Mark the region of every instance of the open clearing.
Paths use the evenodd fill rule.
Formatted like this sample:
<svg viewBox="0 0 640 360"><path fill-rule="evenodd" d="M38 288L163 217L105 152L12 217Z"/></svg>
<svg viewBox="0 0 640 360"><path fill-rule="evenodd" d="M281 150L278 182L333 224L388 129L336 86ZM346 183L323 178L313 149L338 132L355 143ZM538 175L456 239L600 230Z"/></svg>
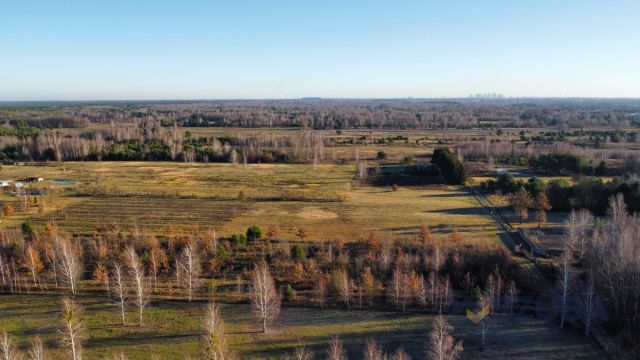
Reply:
<svg viewBox="0 0 640 360"><path fill-rule="evenodd" d="M406 236L413 237L418 227L425 224L430 226L436 239L445 239L454 227L460 231L464 242L496 241L495 230L485 210L461 188L442 186L402 187L396 193L387 187L363 185L354 180L353 165L319 165L316 170L312 165L288 164L254 164L246 166L227 164L196 164L157 162L115 162L85 163L71 163L37 166L3 166L0 178L15 179L30 176L40 176L46 179L68 179L78 181L73 185L54 185L39 182L36 187L53 186L59 190L53 197L52 203L40 214L35 206L25 212L17 212L19 222L27 219L39 226L51 221L73 233L89 234L99 226L117 222L122 226L146 228L161 234L170 226L176 229L195 228L202 230L215 229L221 236L243 231L253 223L263 227L274 224L280 225L283 240L295 240L297 228L303 226L307 229L310 241L341 238L348 242L366 236L369 231L377 231L398 237ZM3 194L1 201L18 203L9 194Z"/></svg>
<svg viewBox="0 0 640 360"><path fill-rule="evenodd" d="M372 337L388 351L402 345L414 359L422 358L433 316L416 313L404 313L377 311L353 311L296 307L283 307L278 326L265 336L257 332L253 317L247 304L222 304L221 311L226 321L233 349L244 358L258 358L281 359L278 354L294 351L298 340L303 340L321 359L331 336L337 335L342 339L351 358L359 358L365 341ZM129 359L148 359L151 354L158 354L167 359L182 359L185 354L197 355L201 317L204 312L204 303L170 302L153 302L147 313L145 327L119 326L117 304L108 304L104 298L79 298L86 311L85 316L90 338L86 345L89 358L104 358L121 350ZM448 316L455 329L454 336L464 342L465 351L463 355L465 359L491 359L516 357L520 359L595 359L604 358L598 347L579 334L561 330L554 324L530 318L495 317L492 321L487 344L484 349L480 346L479 329L463 316ZM44 296L23 296L2 296L0 303L0 325L17 338L21 346L27 346L26 337L38 334L49 344L54 344L57 338L58 298ZM129 312L131 324L135 321L135 314Z"/></svg>

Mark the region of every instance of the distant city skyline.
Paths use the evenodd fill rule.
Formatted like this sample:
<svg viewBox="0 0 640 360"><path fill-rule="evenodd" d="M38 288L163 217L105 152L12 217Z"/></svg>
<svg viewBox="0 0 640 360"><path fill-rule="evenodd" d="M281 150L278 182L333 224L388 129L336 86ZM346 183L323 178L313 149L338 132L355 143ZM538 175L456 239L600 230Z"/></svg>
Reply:
<svg viewBox="0 0 640 360"><path fill-rule="evenodd" d="M340 98L463 98L480 94L497 93L507 98L528 97L571 97L640 98L640 1L505 1L378 1L264 1L250 0L205 2L188 0L179 2L142 0L134 1L22 0L0 2L0 101L83 100L293 99L307 97Z"/></svg>

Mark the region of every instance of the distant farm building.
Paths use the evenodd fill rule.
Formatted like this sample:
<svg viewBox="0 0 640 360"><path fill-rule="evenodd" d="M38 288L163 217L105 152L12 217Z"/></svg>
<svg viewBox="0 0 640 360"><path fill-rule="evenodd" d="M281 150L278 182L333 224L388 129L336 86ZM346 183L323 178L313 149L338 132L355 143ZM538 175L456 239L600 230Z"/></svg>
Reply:
<svg viewBox="0 0 640 360"><path fill-rule="evenodd" d="M27 178L20 179L20 181L27 182L40 182L44 181L44 178L40 177L25 177Z"/></svg>

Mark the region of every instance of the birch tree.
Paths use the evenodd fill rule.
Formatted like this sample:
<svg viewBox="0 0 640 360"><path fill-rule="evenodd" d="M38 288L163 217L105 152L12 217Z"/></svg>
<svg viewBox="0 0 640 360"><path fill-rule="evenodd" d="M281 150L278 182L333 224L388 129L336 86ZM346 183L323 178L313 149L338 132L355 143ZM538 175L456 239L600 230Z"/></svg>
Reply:
<svg viewBox="0 0 640 360"><path fill-rule="evenodd" d="M363 353L363 360L386 360L386 355L383 350L373 339L369 339L366 343Z"/></svg>
<svg viewBox="0 0 640 360"><path fill-rule="evenodd" d="M167 256L163 249L158 246L153 246L150 251L150 266L151 272L153 276L153 291L156 292L157 290L157 278L161 268L162 267L167 265Z"/></svg>
<svg viewBox="0 0 640 360"><path fill-rule="evenodd" d="M251 300L252 308L257 318L260 322L262 326L262 332L266 333L268 325L275 321L279 315L280 311L280 298L276 290L275 282L270 272L268 265L264 260L254 266L251 278Z"/></svg>
<svg viewBox="0 0 640 360"><path fill-rule="evenodd" d="M567 300L570 288L570 284L572 275L572 253L570 249L566 248L562 254L560 265L560 276L559 281L561 300L561 307L560 311L561 321L560 328L563 328L565 321L566 314Z"/></svg>
<svg viewBox="0 0 640 360"><path fill-rule="evenodd" d="M312 360L313 358L313 353L308 349L304 343L300 343L296 348L295 350L294 357L296 360Z"/></svg>
<svg viewBox="0 0 640 360"><path fill-rule="evenodd" d="M448 322L444 316L438 315L434 319L430 336L430 344L427 353L427 360L455 360L459 358L463 350L462 341L456 341L451 335L454 329Z"/></svg>
<svg viewBox="0 0 640 360"><path fill-rule="evenodd" d="M0 352L1 360L22 360L23 356L18 349L14 344L12 339L5 330L0 337Z"/></svg>
<svg viewBox="0 0 640 360"><path fill-rule="evenodd" d="M344 349L342 341L336 336L334 336L329 343L329 347L327 351L327 360L347 360L346 352Z"/></svg>
<svg viewBox="0 0 640 360"><path fill-rule="evenodd" d="M203 344L204 342L203 353L206 360L225 360L232 359L232 355L229 350L227 336L224 322L219 313L219 308L212 302L208 303L204 324Z"/></svg>
<svg viewBox="0 0 640 360"><path fill-rule="evenodd" d="M38 287L38 277L41 271L44 270L44 266L42 263L39 253L34 249L32 245L28 245L28 246L25 252L26 258L26 266L29 270L32 276L34 287Z"/></svg>
<svg viewBox="0 0 640 360"><path fill-rule="evenodd" d="M180 267L184 275L184 285L188 295L188 301L191 302L193 294L194 289L197 285L198 278L201 272L201 267L200 260L194 245L190 243L186 245L181 254Z"/></svg>
<svg viewBox="0 0 640 360"><path fill-rule="evenodd" d="M125 317L127 298L127 289L124 270L120 263L116 262L113 266L112 275L114 287L119 305L121 316L122 325L124 326L126 322Z"/></svg>
<svg viewBox="0 0 640 360"><path fill-rule="evenodd" d="M64 281L67 285L72 295L75 296L78 290L78 281L83 271L83 267L80 258L81 254L79 248L72 243L70 239L66 238L61 239L57 238L57 250L59 262L60 262L59 267Z"/></svg>
<svg viewBox="0 0 640 360"><path fill-rule="evenodd" d="M31 347L28 353L29 360L49 360L50 358L44 343L40 337L36 336L31 342Z"/></svg>
<svg viewBox="0 0 640 360"><path fill-rule="evenodd" d="M478 307L480 312L482 316L480 320L481 343L484 347L489 328L489 322L493 299L493 298L489 291L484 292L478 301Z"/></svg>
<svg viewBox="0 0 640 360"><path fill-rule="evenodd" d="M134 303L138 309L139 326L143 326L143 313L145 308L148 304L148 288L142 264L133 246L129 246L125 251L126 258L129 271L129 276L133 284L134 296Z"/></svg>
<svg viewBox="0 0 640 360"><path fill-rule="evenodd" d="M62 312L61 316L62 322L62 326L60 330L61 336L61 344L68 349L70 360L83 360L83 355L82 342L85 336L85 328L81 318L82 312L82 308L69 298L64 298L62 301Z"/></svg>
<svg viewBox="0 0 640 360"><path fill-rule="evenodd" d="M387 297L390 303L394 305L398 311L401 305L401 297L403 282L402 280L403 274L399 267L396 267L389 282L387 286Z"/></svg>

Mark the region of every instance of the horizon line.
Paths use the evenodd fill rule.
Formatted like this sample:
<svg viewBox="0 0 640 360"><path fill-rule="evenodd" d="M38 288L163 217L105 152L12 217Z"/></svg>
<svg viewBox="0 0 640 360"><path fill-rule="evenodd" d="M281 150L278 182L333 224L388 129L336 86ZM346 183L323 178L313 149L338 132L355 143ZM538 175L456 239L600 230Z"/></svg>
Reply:
<svg viewBox="0 0 640 360"><path fill-rule="evenodd" d="M631 101L636 100L640 100L640 96L636 97L612 96L512 96L486 97L482 96L478 97L474 96L458 97L350 97L337 97L305 96L304 97L286 98L182 98L184 99L176 98L122 99L112 98L114 99L32 99L6 100L0 99L0 104L47 103L91 103L144 102L220 102L243 101L319 101L325 100L334 101L352 100L357 101L411 100L415 101L434 100L481 100L504 101L523 99L524 100L626 100Z"/></svg>

